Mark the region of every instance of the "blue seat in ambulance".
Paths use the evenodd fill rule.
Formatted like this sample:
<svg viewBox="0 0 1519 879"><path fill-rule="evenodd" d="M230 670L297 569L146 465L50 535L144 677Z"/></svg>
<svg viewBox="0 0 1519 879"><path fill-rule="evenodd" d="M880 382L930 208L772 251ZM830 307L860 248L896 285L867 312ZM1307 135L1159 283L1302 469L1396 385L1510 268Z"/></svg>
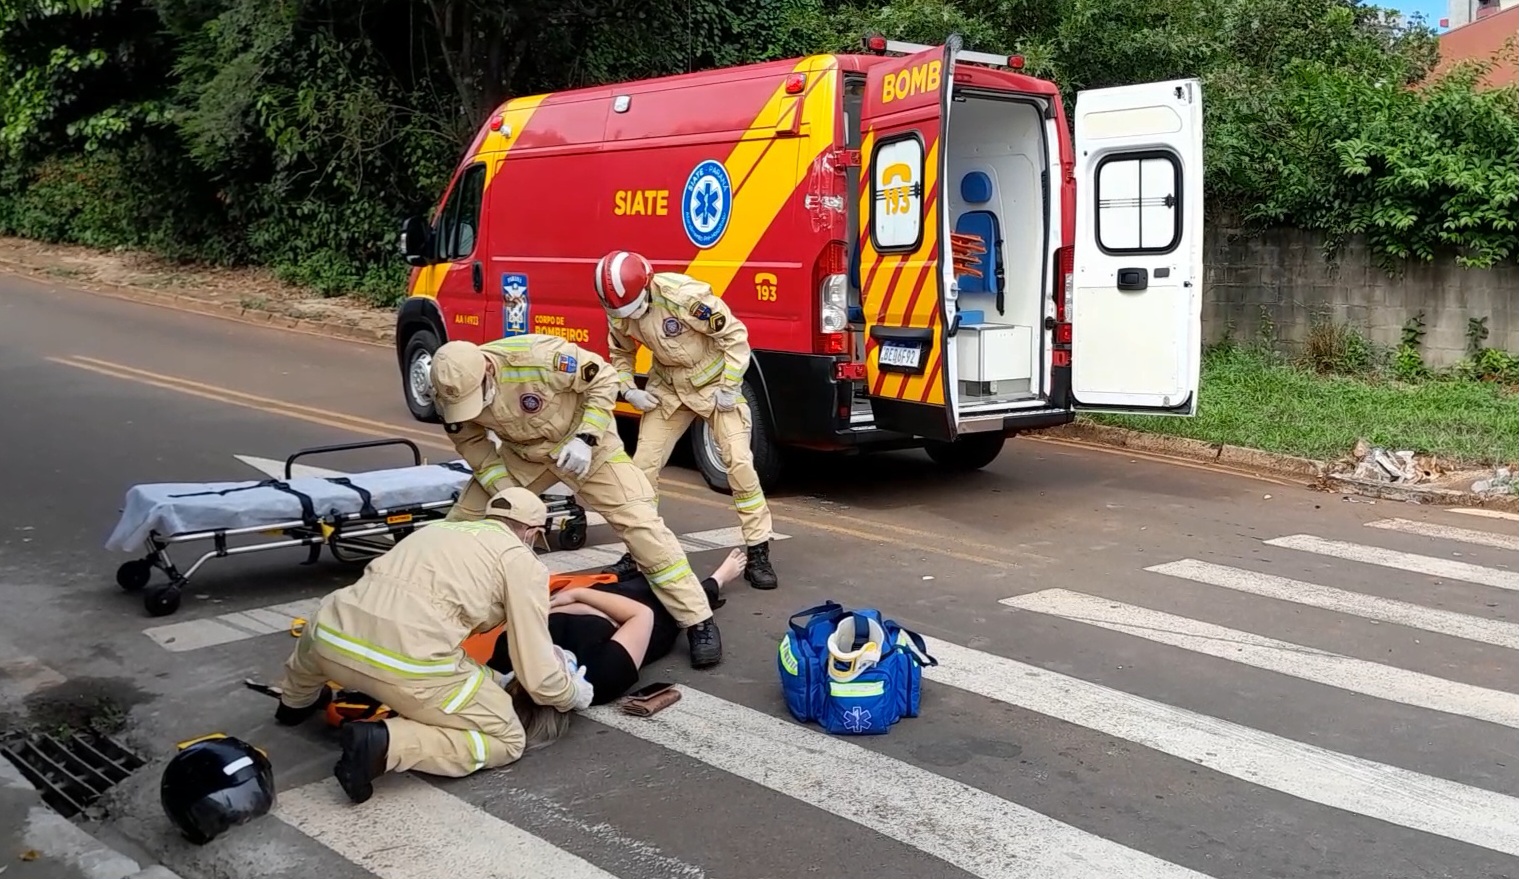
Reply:
<svg viewBox="0 0 1519 879"><path fill-rule="evenodd" d="M1000 264L1000 246L1002 239L998 217L990 208L993 191L992 180L988 174L980 170L969 172L962 177L960 184L961 197L966 206L985 206L964 211L956 220L955 232L979 236L985 244L986 252L980 256L975 266L983 277L964 275L956 277L960 293L998 293L998 268Z"/></svg>

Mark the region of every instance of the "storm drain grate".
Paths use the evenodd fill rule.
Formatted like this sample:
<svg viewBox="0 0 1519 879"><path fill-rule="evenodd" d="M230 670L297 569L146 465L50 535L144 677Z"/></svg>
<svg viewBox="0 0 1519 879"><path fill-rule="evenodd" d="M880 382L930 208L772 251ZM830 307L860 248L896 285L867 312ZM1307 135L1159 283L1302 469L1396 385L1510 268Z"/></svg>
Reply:
<svg viewBox="0 0 1519 879"><path fill-rule="evenodd" d="M9 760L38 789L46 803L65 817L72 818L91 806L108 790L126 779L146 762L114 739L103 735L73 733L66 736L39 734L27 736L0 749L0 755Z"/></svg>

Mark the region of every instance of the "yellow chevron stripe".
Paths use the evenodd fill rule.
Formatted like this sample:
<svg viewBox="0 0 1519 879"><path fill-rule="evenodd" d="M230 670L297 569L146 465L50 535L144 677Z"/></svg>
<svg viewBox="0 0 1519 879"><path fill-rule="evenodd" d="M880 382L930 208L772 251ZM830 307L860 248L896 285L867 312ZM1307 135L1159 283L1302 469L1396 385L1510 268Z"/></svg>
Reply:
<svg viewBox="0 0 1519 879"><path fill-rule="evenodd" d="M801 137L777 138L774 129L797 96L787 95L781 82L722 163L734 185L743 185L734 195L729 224L720 242L700 253L680 271L711 285L717 295L721 297L809 172L814 158L834 143L833 120L837 103L836 58L830 54L802 58L791 72L808 74L811 90L802 109ZM652 353L642 345L635 359L635 372L646 375L652 365Z"/></svg>
<svg viewBox="0 0 1519 879"><path fill-rule="evenodd" d="M488 132L471 160L487 157L485 185L487 192L495 175L499 171L509 152L529 123L538 107L550 94L542 94L513 99L505 104L503 110L504 119L503 132ZM436 298L443 280L454 266L450 263L441 263L425 267L416 272L410 286L409 296Z"/></svg>

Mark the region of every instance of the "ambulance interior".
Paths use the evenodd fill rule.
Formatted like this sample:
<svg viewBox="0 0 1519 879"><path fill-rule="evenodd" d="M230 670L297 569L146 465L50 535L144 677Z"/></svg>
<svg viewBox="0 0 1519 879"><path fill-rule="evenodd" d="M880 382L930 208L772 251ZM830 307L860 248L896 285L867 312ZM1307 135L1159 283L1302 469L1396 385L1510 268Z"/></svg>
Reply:
<svg viewBox="0 0 1519 879"><path fill-rule="evenodd" d="M976 236L986 250L971 261L970 270L955 277L960 325L950 344L955 367L957 408L960 414L1041 401L1045 334L1041 330L1046 308L1046 284L1050 213L1045 194L1049 156L1042 108L1034 96L962 92L958 88L948 116L947 207L952 234ZM862 89L852 82L845 89L845 114L857 141ZM870 411L863 390L855 410ZM851 228L855 228L855 201L850 198ZM859 306L859 289L854 288L850 305ZM856 336L856 350L864 350L862 332Z"/></svg>

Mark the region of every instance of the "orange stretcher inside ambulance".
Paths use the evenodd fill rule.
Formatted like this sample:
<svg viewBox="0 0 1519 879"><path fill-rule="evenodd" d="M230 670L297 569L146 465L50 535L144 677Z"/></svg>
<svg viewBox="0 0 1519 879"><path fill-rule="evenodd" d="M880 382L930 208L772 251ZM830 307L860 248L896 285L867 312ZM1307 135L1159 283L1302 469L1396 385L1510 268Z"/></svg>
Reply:
<svg viewBox="0 0 1519 879"><path fill-rule="evenodd" d="M1195 79L1078 92L1072 132L1056 85L1021 73L1022 58L961 51L957 36L933 48L870 37L862 54L832 54L511 99L483 124L430 220L414 216L403 225L401 249L412 269L409 294L398 314L397 352L407 403L417 419L435 420L427 379L431 352L448 339L483 341L523 333L557 334L606 355L607 321L592 287L592 266L613 248L641 252L658 271L684 272L709 283L747 325L754 353L743 391L753 407L755 463L763 484L775 483L787 447L835 450L922 447L942 466L975 470L995 459L1007 436L1071 421L1080 410L1192 416L1199 384L1203 208L1202 95ZM727 486L716 446L698 420L689 444L709 484ZM651 363L644 349L636 366L641 382Z"/></svg>

